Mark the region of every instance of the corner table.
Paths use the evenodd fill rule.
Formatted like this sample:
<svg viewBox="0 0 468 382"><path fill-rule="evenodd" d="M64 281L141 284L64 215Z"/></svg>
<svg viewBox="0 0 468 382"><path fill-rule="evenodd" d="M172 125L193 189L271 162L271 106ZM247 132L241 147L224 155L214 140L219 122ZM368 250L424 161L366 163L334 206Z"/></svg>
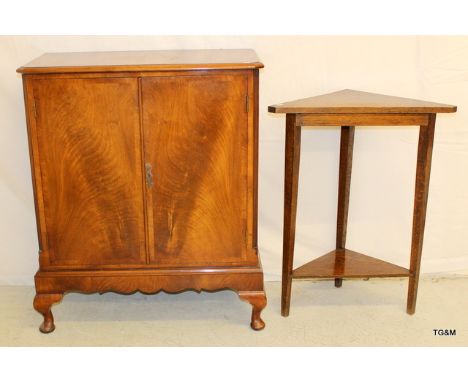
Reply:
<svg viewBox="0 0 468 382"><path fill-rule="evenodd" d="M281 313L284 317L289 315L292 279L315 278L331 278L335 280L335 287L341 287L343 278L398 277L408 277L407 314L414 314L418 287L429 184L436 113L452 113L457 111L455 106L346 89L341 91L269 106L268 111L274 113L286 113L285 173L282 290ZM356 252L346 248L346 236L355 125L370 126L420 126L417 159L410 262L409 269ZM341 126L337 220L336 229L336 249L294 270L293 265L300 153L301 126Z"/></svg>

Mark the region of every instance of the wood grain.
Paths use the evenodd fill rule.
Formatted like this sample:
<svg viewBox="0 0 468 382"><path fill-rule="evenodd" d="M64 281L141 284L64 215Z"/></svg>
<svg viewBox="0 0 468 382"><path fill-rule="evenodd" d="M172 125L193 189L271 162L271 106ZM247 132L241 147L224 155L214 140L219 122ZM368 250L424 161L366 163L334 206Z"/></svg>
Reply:
<svg viewBox="0 0 468 382"><path fill-rule="evenodd" d="M293 271L293 278L352 278L383 277L400 277L409 276L410 272L406 268L375 258L353 251L346 249L336 249L299 267Z"/></svg>
<svg viewBox="0 0 468 382"><path fill-rule="evenodd" d="M253 215L251 220L252 228L252 244L253 248L258 248L258 180L259 158L259 112L258 108L259 94L259 70L253 70L253 93L249 100L250 102L250 108L252 121L253 139L252 145L253 157L253 167L251 176L252 180L251 191L249 193L253 198L252 202L253 206Z"/></svg>
<svg viewBox="0 0 468 382"><path fill-rule="evenodd" d="M364 126L417 126L427 124L428 120L428 114L400 113L390 114L386 113L382 114L369 113L365 114L339 113L334 114L297 114L297 124L303 126L339 126L346 125L357 126L355 125Z"/></svg>
<svg viewBox="0 0 468 382"><path fill-rule="evenodd" d="M341 126L340 152L339 171L338 194L337 217L336 242L336 249L344 249L346 245L347 224L349 207L349 200L351 179L354 138L354 126ZM342 279L335 279L335 287L341 287L342 283Z"/></svg>
<svg viewBox="0 0 468 382"><path fill-rule="evenodd" d="M55 328L51 307L67 292L97 293L112 292L128 294L139 291L144 293L231 290L252 305L251 327L257 331L265 327L260 315L266 304L261 266L257 246L258 104L258 68L263 66L252 51L212 51L49 54L22 68L26 111L39 241L40 268L35 277L36 295L33 307L43 315L42 332L49 333Z"/></svg>
<svg viewBox="0 0 468 382"><path fill-rule="evenodd" d="M39 158L45 214L45 230L47 234L47 244L44 249L49 252L51 265L77 265L91 268L106 264L132 264L145 263L143 199L141 181L141 164L137 81L133 79L50 79L33 81L33 87L36 116L35 132L40 149Z"/></svg>
<svg viewBox="0 0 468 382"><path fill-rule="evenodd" d="M363 114L364 113L450 113L456 111L456 106L400 97L391 96L348 89L340 91L269 106L268 111L275 113L328 113L332 114L349 113ZM348 122L343 121L340 125L358 125L358 123Z"/></svg>
<svg viewBox="0 0 468 382"><path fill-rule="evenodd" d="M284 214L283 237L283 257L282 280L282 289L281 312L282 316L289 316L289 311L291 294L292 274L294 252L295 236L299 172L300 156L301 132L301 127L296 125L295 114L288 114L286 117L286 132L285 155L285 172L284 195Z"/></svg>
<svg viewBox="0 0 468 382"><path fill-rule="evenodd" d="M45 230L45 222L44 203L42 191L42 183L39 159L38 160L39 150L36 131L36 109L33 90L33 82L26 75L23 81L23 88L25 104L25 112L28 137L28 141L32 182L34 199L36 224L39 248L38 253L40 267L44 267L50 264L49 252L44 250L47 246L47 234Z"/></svg>
<svg viewBox="0 0 468 382"><path fill-rule="evenodd" d="M428 197L433 144L434 138L436 115L432 114L428 125L420 127L418 148L415 186L414 205L412 233L411 252L410 268L411 276L409 280L407 304L407 314L414 314L416 305L420 269L422 252L425 224Z"/></svg>
<svg viewBox="0 0 468 382"><path fill-rule="evenodd" d="M335 286L341 287L343 277L372 277L405 276L409 277L407 305L407 314L415 313L429 184L432 150L434 135L436 112L451 113L457 110L456 106L350 90L332 93L271 106L268 111L278 113L286 113L285 191L283 249L282 303L281 312L284 317L289 314L292 278L335 278ZM345 250L354 131L354 125L375 126L400 126L419 124L420 128L414 206L410 269L405 268L346 249ZM338 200L336 249L292 271L294 251L295 214L297 209L297 175L299 171L299 161L298 157L300 132L301 126L341 126L340 165Z"/></svg>
<svg viewBox="0 0 468 382"><path fill-rule="evenodd" d="M34 308L44 316L44 321L39 329L44 333L50 333L55 329L54 320L51 309L52 305L61 301L63 294L68 292L95 293L117 292L123 294L131 294L137 292L151 294L163 291L170 293L177 293L188 290L199 292L205 291L210 292L228 289L237 292L241 300L246 301L252 305L251 327L255 330L260 330L264 328L265 324L261 318L261 312L266 305L266 298L263 283L263 273L260 266L255 267L199 269L150 269L138 271L133 270L121 271L88 271L38 272L35 277L35 282L37 293L34 303Z"/></svg>
<svg viewBox="0 0 468 382"><path fill-rule="evenodd" d="M240 291L239 294L240 299L245 301L251 304L253 309L252 308L251 324L251 328L255 330L260 330L264 329L265 325L264 321L261 318L261 312L265 307L267 303L266 295L264 291L253 292L249 291L245 292Z"/></svg>
<svg viewBox="0 0 468 382"><path fill-rule="evenodd" d="M255 52L249 49L208 49L206 50L175 50L94 52L73 52L47 53L16 70L20 73L82 73L152 71L166 71L194 69L198 70L205 69L257 69L263 67Z"/></svg>
<svg viewBox="0 0 468 382"><path fill-rule="evenodd" d="M143 122L145 133L145 163L152 164L154 171L154 186L147 190L151 193L155 251L150 261L161 266L217 266L257 261L256 256L248 257L247 244L247 157L248 135L247 112L245 106L247 91L247 78L242 75L210 75L186 77L154 77L142 79L143 113Z"/></svg>
<svg viewBox="0 0 468 382"><path fill-rule="evenodd" d="M54 331L55 329L54 318L51 309L52 305L59 303L63 297L63 293L57 293L45 294L37 293L35 297L33 302L33 306L35 310L43 315L43 321L39 329L41 332L46 334Z"/></svg>
<svg viewBox="0 0 468 382"><path fill-rule="evenodd" d="M35 282L37 293L42 294L49 294L71 292L95 293L100 292L114 292L128 294L139 292L151 294L163 291L170 293L178 293L185 290L204 291L212 291L224 289L231 289L235 291L263 291L263 276L261 266L253 267L223 267L207 269L202 267L198 268L172 269L115 270L95 271L90 270L82 271L58 271L54 272L40 271L36 273Z"/></svg>

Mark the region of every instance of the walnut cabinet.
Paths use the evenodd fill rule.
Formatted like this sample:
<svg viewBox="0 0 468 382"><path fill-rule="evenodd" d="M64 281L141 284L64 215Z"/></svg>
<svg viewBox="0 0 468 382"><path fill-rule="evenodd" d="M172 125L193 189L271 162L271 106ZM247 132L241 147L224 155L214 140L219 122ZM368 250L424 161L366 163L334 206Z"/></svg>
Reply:
<svg viewBox="0 0 468 382"><path fill-rule="evenodd" d="M47 333L55 330L51 308L67 292L101 293L110 291L127 294L138 291L146 293L231 289L252 306L251 328L261 329L265 326L259 314L266 304L261 267L257 247L258 78L258 70L263 66L251 50L203 50L197 51L160 51L46 54L19 69L23 80L39 242L39 269L35 277L36 295L33 307L45 317L40 330Z"/></svg>

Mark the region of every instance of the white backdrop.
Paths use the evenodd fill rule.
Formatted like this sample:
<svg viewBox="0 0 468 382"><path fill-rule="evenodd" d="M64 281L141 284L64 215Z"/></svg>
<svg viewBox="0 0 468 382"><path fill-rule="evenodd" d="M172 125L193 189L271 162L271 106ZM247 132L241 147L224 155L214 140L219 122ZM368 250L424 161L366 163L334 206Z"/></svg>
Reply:
<svg viewBox="0 0 468 382"><path fill-rule="evenodd" d="M284 116L268 114L267 105L347 88L458 105L457 114L439 114L437 121L422 267L424 273L468 273L468 248L464 245L468 227L468 37L340 36L246 36L82 37L76 36L22 37L0 36L0 284L32 284L37 265L37 243L21 80L15 69L45 52L70 51L223 48L254 48L265 66L260 75L259 244L266 280L279 280L281 271L284 153ZM356 128L347 247L407 267L409 262L412 208L416 162L417 127L379 128ZM335 236L339 135L338 128L308 128L303 131L295 267L334 248Z"/></svg>

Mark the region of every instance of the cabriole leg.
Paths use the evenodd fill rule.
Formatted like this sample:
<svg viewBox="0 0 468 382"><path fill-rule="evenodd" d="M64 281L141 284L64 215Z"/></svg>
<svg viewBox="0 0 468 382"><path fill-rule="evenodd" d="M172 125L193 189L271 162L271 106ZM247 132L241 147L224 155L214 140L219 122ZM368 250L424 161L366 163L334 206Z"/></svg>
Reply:
<svg viewBox="0 0 468 382"><path fill-rule="evenodd" d="M63 294L36 294L33 304L35 310L43 315L44 319L39 329L43 333L49 333L53 332L55 328L53 315L51 309L52 305L60 302L63 298Z"/></svg>
<svg viewBox="0 0 468 382"><path fill-rule="evenodd" d="M266 296L264 291L254 292L238 292L238 294L240 299L249 303L252 305L251 328L255 330L261 330L265 327L265 323L261 318L261 311L265 308L267 301Z"/></svg>

